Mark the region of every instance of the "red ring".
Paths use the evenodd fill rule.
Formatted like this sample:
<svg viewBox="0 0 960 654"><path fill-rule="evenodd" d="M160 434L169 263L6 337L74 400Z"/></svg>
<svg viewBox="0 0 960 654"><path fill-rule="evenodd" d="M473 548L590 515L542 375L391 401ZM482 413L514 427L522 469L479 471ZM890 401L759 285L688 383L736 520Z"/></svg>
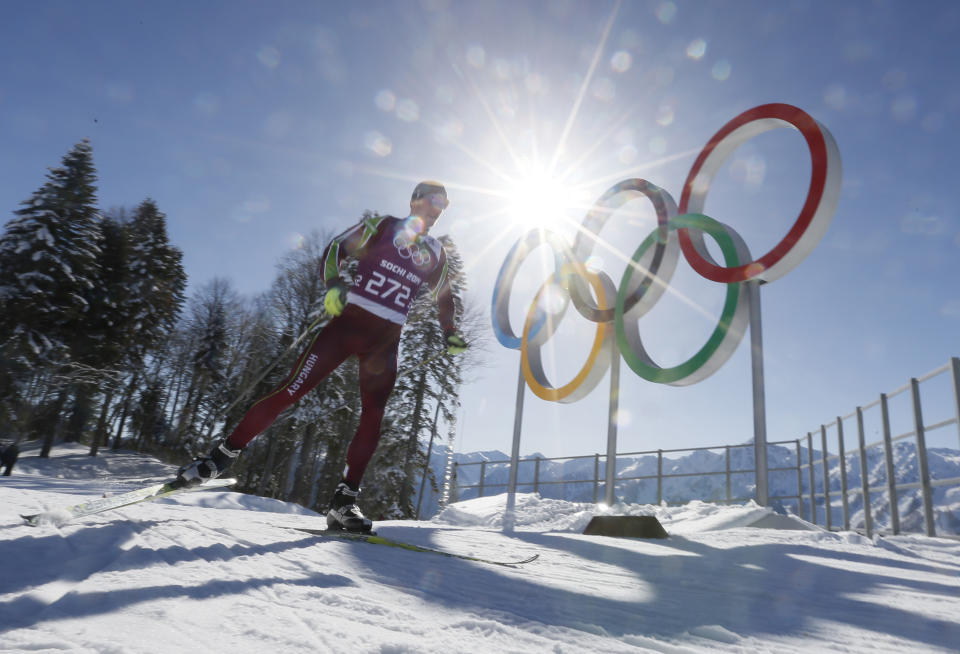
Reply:
<svg viewBox="0 0 960 654"><path fill-rule="evenodd" d="M745 264L729 268L712 264L697 251L686 228L678 229L678 235L682 252L690 264L701 276L716 282L728 283L745 281L762 274L779 262L790 252L810 226L823 197L828 175L828 152L824 136L818 123L803 110L791 105L780 103L773 103L752 108L731 120L712 137L696 159L687 177L679 205L678 214L690 213L688 206L694 182L704 164L718 146L734 131L751 122L764 119L777 119L789 123L800 131L807 143L811 154L812 170L810 185L805 202L796 221L783 240L763 256Z"/></svg>

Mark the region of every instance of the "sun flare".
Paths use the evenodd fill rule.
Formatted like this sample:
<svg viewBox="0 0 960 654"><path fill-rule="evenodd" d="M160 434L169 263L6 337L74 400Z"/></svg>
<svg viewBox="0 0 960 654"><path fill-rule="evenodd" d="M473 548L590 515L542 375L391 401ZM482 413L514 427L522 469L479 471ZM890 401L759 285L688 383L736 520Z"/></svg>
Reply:
<svg viewBox="0 0 960 654"><path fill-rule="evenodd" d="M542 167L532 166L520 173L506 191L507 208L508 218L518 226L537 227L547 227L551 225L558 225L570 219L571 212L584 204L582 194Z"/></svg>

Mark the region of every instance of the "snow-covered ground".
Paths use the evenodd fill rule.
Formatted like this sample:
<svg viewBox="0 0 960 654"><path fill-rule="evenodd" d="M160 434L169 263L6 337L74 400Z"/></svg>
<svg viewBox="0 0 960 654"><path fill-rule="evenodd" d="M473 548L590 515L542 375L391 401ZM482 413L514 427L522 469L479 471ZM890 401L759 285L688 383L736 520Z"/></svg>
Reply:
<svg viewBox="0 0 960 654"><path fill-rule="evenodd" d="M380 534L422 545L489 558L510 559L540 553L539 560L513 569L368 544L316 538L285 527L324 527L324 518L294 505L230 492L204 491L100 514L65 525L24 526L18 515L51 509L110 492L120 492L170 475L170 467L131 453L110 453L91 459L80 447L58 446L48 461L24 453L13 476L0 479L0 651L139 652L587 652L818 651L873 652L959 651L960 647L960 541L913 536L865 538L853 533L830 533L756 506L720 507L695 502L682 507L615 506L605 514L655 514L671 536L664 540L618 539L580 534L598 507L518 494L515 532L503 533L504 495L454 504L430 522L380 522Z"/></svg>

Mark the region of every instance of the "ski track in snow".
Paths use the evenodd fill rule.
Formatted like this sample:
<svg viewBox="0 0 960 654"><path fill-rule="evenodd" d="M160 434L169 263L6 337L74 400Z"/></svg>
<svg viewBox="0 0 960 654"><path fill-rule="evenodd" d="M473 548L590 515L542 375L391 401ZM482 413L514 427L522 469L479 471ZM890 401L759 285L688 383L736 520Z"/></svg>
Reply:
<svg viewBox="0 0 960 654"><path fill-rule="evenodd" d="M854 533L762 529L748 526L771 512L755 505L720 507L694 502L683 507L615 506L607 514L655 514L672 536L664 540L614 539L580 534L597 507L518 495L515 532L502 531L503 496L459 503L431 522L395 521L377 524L381 535L433 548L505 561L539 553L538 561L518 567L502 567L369 544L314 537L289 527L324 527L324 518L291 504L229 492L204 491L124 508L61 525L24 526L17 514L59 507L107 492L122 492L170 474L170 468L142 456L108 453L91 460L80 447L63 445L45 462L25 453L13 477L0 478L0 558L0 651L107 652L207 651L212 652L580 652L866 652L957 651L960 638L960 541L912 536L866 538Z"/></svg>

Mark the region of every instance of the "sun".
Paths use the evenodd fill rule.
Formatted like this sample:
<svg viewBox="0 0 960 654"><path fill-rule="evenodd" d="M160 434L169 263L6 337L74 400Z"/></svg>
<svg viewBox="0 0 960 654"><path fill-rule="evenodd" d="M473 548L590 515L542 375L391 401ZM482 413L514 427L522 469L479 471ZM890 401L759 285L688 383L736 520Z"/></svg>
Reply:
<svg viewBox="0 0 960 654"><path fill-rule="evenodd" d="M570 211L583 205L582 194L540 165L535 164L522 167L514 180L505 190L508 217L516 226L533 228L555 226L570 220Z"/></svg>

